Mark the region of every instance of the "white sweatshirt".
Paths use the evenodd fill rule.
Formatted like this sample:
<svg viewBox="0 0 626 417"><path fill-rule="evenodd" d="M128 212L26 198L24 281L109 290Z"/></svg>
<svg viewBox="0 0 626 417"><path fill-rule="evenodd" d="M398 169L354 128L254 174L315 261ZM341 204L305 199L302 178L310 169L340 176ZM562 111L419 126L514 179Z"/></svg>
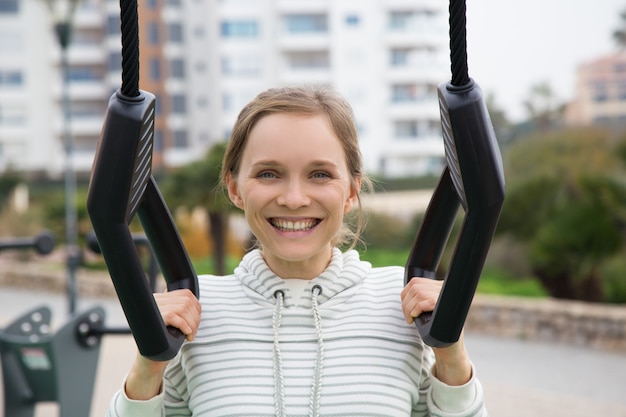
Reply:
<svg viewBox="0 0 626 417"><path fill-rule="evenodd" d="M480 382L474 377L465 385L458 387L447 386L435 378L431 371L434 361L432 350L423 343L414 325L406 324L401 308L400 293L404 285L403 269L399 267L372 268L370 264L360 260L357 251L342 252L335 248L330 265L320 276L297 287L272 273L258 250L247 254L232 276L200 276L202 319L195 341L185 343L166 371L163 393L146 402L127 399L122 389L114 396L108 413L109 417L162 416L248 417L253 416L428 416L487 417Z"/></svg>

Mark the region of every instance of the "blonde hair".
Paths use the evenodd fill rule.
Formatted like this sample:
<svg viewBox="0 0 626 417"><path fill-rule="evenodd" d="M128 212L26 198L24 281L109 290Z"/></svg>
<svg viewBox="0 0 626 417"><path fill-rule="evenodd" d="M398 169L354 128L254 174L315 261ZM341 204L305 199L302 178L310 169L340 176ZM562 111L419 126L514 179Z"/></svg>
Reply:
<svg viewBox="0 0 626 417"><path fill-rule="evenodd" d="M236 177L239 171L239 164L244 151L249 133L260 119L270 114L283 113L306 115L323 115L327 117L335 134L340 141L345 154L346 162L351 178L351 186L358 191L358 182L361 182L361 189L366 190L371 187L371 182L363 171L361 150L359 146L356 123L352 109L348 102L337 92L327 87L315 86L297 86L291 87L271 88L259 94L241 110L235 123L227 145L221 169L220 177L222 184L226 184L226 178L228 174ZM345 222L334 242L337 247L350 243L349 248L354 248L358 241L365 222L360 193L356 192L358 204L355 232L351 230Z"/></svg>

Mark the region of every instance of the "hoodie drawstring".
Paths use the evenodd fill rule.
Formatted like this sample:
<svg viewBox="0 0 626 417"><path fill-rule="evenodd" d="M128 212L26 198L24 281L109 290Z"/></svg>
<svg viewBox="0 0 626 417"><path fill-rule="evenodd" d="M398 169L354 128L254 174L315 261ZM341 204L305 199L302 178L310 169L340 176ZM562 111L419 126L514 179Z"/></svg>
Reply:
<svg viewBox="0 0 626 417"><path fill-rule="evenodd" d="M282 319L282 313L284 306L284 292L278 289L274 294L276 301L273 316L273 337L274 335L273 350L274 389L275 411L276 417L286 417L286 410L284 388L284 379L282 361L279 342L279 331ZM311 395L309 405L309 417L319 417L320 413L320 409L324 354L324 345L322 329L321 317L318 298L322 291L321 286L315 285L312 289L312 304L313 316L318 346L314 373L312 381Z"/></svg>
<svg viewBox="0 0 626 417"><path fill-rule="evenodd" d="M274 382L274 391L275 413L277 417L286 417L285 408L284 381L282 361L282 357L279 344L279 330L282 319L282 312L284 305L284 293L278 289L274 294L276 302L273 314L273 360Z"/></svg>

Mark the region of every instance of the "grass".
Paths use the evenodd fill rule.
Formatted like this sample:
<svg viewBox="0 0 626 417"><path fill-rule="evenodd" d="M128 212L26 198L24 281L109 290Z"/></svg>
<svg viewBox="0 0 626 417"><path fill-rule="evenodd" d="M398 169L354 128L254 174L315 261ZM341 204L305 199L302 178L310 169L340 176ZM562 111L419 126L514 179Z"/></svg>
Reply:
<svg viewBox="0 0 626 417"><path fill-rule="evenodd" d="M478 283L477 293L513 296L536 297L544 297L548 295L537 280L532 278L517 278L511 277L502 271L493 269L485 268ZM371 263L374 267L389 266L393 265L404 266L408 257L409 250L401 250L375 249L369 248L361 253L361 258ZM213 261L209 256L209 258L197 259L192 260L194 267L198 274L214 274ZM226 273L230 274L239 263L239 259L233 258L228 258L226 264Z"/></svg>
<svg viewBox="0 0 626 417"><path fill-rule="evenodd" d="M477 291L477 293L513 296L536 297L546 297L547 293L536 279L532 278L517 278L511 277L502 271L493 269L485 268L479 281ZM361 258L371 263L375 267L395 265L404 266L407 260L409 251L398 251L369 248L361 253Z"/></svg>
<svg viewBox="0 0 626 417"><path fill-rule="evenodd" d="M215 274L214 263L212 257L200 259L192 259L192 263L196 272L198 275L209 274ZM226 274L232 274L236 266L238 266L240 259L229 257L226 260Z"/></svg>
<svg viewBox="0 0 626 417"><path fill-rule="evenodd" d="M538 280L531 277L527 278L512 278L501 272L494 270L485 269L479 281L477 291L479 293L512 296L535 297L535 298L548 297L547 293Z"/></svg>

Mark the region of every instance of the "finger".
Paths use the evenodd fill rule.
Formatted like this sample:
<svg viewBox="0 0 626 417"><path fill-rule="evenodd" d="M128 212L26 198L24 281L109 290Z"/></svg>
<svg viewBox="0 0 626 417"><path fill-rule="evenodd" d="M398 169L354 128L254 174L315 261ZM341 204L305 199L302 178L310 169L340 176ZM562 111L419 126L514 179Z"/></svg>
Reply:
<svg viewBox="0 0 626 417"><path fill-rule="evenodd" d="M177 290L167 293L155 294L154 296L165 324L168 326L172 326L177 328L185 335L188 340L192 340L195 336L200 322L201 310L199 302L193 294L188 290Z"/></svg>
<svg viewBox="0 0 626 417"><path fill-rule="evenodd" d="M434 290L440 291L444 281L427 278L419 277L413 277L402 290L401 294L403 297L407 294L411 292L421 288L430 288Z"/></svg>
<svg viewBox="0 0 626 417"><path fill-rule="evenodd" d="M402 307L407 323L412 323L415 317L417 317L424 312L435 310L434 309L441 290L441 281L437 282L430 279L418 278L413 278L401 293L402 303Z"/></svg>

